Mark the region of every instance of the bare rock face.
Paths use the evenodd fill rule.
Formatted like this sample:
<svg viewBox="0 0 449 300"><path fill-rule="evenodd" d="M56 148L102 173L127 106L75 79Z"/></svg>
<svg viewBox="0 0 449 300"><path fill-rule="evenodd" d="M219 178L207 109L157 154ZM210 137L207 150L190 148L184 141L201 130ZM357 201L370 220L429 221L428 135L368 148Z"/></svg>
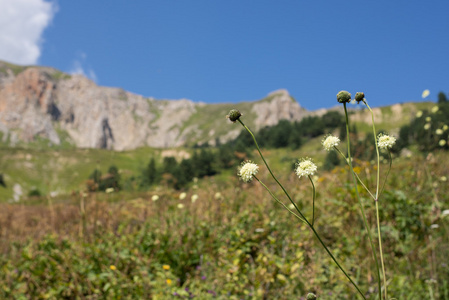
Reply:
<svg viewBox="0 0 449 300"><path fill-rule="evenodd" d="M4 82L0 91L0 121L4 127L11 129L15 129L19 139L27 142L32 140L37 136L48 139L55 144L59 144L60 140L52 124L55 94L55 86L47 74L33 68L30 68L18 74L12 81L11 79L14 75L10 74Z"/></svg>
<svg viewBox="0 0 449 300"><path fill-rule="evenodd" d="M101 87L81 75L70 76L51 68L39 67L22 67L0 62L0 130L3 134L3 142L8 141L13 144L20 141L29 142L39 137L57 145L65 140L80 148L103 148L117 150L125 150L145 146L163 148L180 146L200 142L214 144L217 139L223 142L237 136L242 128L230 127L222 128L227 125L224 116L228 110L226 104L213 104L195 103L189 100L157 100L130 93L118 88ZM262 100L250 103L250 111L256 118L254 122L255 130L263 127L277 124L281 119L292 120L300 120L307 112L284 90L277 90ZM197 117L199 115L209 115L210 119Z"/></svg>
<svg viewBox="0 0 449 300"><path fill-rule="evenodd" d="M282 89L270 93L267 97L267 100L261 101L255 104L254 105L252 110L256 113L257 117L255 121L256 130L257 130L265 126L272 126L277 124L281 120L287 120L291 121L296 120L300 120L305 114L306 110L301 107L289 94L287 90Z"/></svg>

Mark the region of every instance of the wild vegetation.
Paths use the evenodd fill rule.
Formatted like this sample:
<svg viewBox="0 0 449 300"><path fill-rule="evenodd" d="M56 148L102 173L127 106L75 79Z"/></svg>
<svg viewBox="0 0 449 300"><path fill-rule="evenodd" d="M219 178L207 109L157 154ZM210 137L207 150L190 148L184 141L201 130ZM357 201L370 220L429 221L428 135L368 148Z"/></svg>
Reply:
<svg viewBox="0 0 449 300"><path fill-rule="evenodd" d="M25 201L3 205L0 211L1 247L0 298L18 299L300 299L313 292L320 299L358 299L357 293L304 223L299 222L274 200L258 182L245 183L237 179L235 166L245 159L258 159L251 136L244 132L235 140L218 148L178 149L192 154L189 158L164 155L155 150L140 150L136 153L109 154L115 158L105 161L103 152L94 150L76 154L86 160L82 170L71 165L66 174L77 172L84 186L69 195L61 194L53 197L42 187ZM447 148L447 101L441 101L436 107L420 113L410 122L408 134L401 129L397 149L392 149L394 161L381 202L380 224L389 297L399 299L449 299L449 266L446 261L449 254L449 187L447 183L449 164ZM296 124L282 122L276 127L262 129L256 136L263 146L263 156L305 216L315 215L316 230L322 234L323 241L364 293L366 299L378 299L378 285L371 251L356 197L350 170L344 162L321 149L320 141L324 134L332 133L343 138L344 115L334 113L326 118L310 118ZM350 130L354 171L369 189L376 185L376 164L372 155L374 143L358 128ZM319 169L313 177L316 187L315 209L313 213L310 186L298 179L294 172L294 161L301 156L313 157ZM376 208L367 191L359 188L368 223L376 225ZM272 180L267 169L261 167L258 176L278 199L285 199L285 195ZM40 157L54 157L51 152L33 152L31 159L27 160L25 151L15 150L25 163ZM381 159L382 178L388 170L388 155ZM424 128L428 122L432 125L425 132L418 131L419 123ZM131 165L137 172L130 175L120 170L129 170ZM377 230L372 228L372 236L377 240ZM296 138L290 138L295 132L301 132Z"/></svg>

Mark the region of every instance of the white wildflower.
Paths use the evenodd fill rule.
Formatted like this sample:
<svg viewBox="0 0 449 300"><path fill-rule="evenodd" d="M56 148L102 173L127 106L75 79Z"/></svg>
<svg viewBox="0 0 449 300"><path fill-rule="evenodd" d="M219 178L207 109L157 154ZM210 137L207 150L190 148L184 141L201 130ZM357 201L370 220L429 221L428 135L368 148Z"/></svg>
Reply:
<svg viewBox="0 0 449 300"><path fill-rule="evenodd" d="M245 182L250 182L253 178L258 172L259 168L257 164L255 164L250 161L246 161L246 163L245 161L239 169L238 174L238 176Z"/></svg>
<svg viewBox="0 0 449 300"><path fill-rule="evenodd" d="M436 229L439 228L439 225L437 224L433 224L429 227L432 229Z"/></svg>
<svg viewBox="0 0 449 300"><path fill-rule="evenodd" d="M106 194L107 193L111 193L114 192L114 188L112 187L105 189Z"/></svg>
<svg viewBox="0 0 449 300"><path fill-rule="evenodd" d="M178 210L179 209L183 209L184 208L184 204L180 203L177 205Z"/></svg>
<svg viewBox="0 0 449 300"><path fill-rule="evenodd" d="M444 124L446 125L443 125L442 130L443 128L443 131L449 130L447 129L449 128L448 125Z"/></svg>
<svg viewBox="0 0 449 300"><path fill-rule="evenodd" d="M308 176L315 175L313 174L317 171L317 167L310 159L306 158L301 161L298 162L295 171L296 175L300 178L303 176Z"/></svg>
<svg viewBox="0 0 449 300"><path fill-rule="evenodd" d="M445 176L441 176L440 179L440 181L444 181L443 182L447 181L447 177Z"/></svg>
<svg viewBox="0 0 449 300"><path fill-rule="evenodd" d="M179 199L182 200L186 198L186 193L184 192L179 195Z"/></svg>
<svg viewBox="0 0 449 300"><path fill-rule="evenodd" d="M340 139L337 137L332 135L328 135L322 142L322 144L325 150L329 151L333 149L333 148L338 146L340 142Z"/></svg>
<svg viewBox="0 0 449 300"><path fill-rule="evenodd" d="M191 196L191 202L194 203L198 200L199 196L196 194L195 194Z"/></svg>
<svg viewBox="0 0 449 300"><path fill-rule="evenodd" d="M441 216L444 217L449 215L449 209L443 211L442 212Z"/></svg>
<svg viewBox="0 0 449 300"><path fill-rule="evenodd" d="M396 141L396 138L393 137L385 134L380 134L378 137L378 147L382 149L392 148Z"/></svg>
<svg viewBox="0 0 449 300"><path fill-rule="evenodd" d="M431 122L431 117L427 117L425 118L426 122Z"/></svg>
<svg viewBox="0 0 449 300"><path fill-rule="evenodd" d="M435 107L432 107L431 111L433 112L431 113L436 113L439 109L439 107L438 106L434 106Z"/></svg>
<svg viewBox="0 0 449 300"><path fill-rule="evenodd" d="M216 192L214 196L215 199L218 200L222 199L222 194L220 192Z"/></svg>
<svg viewBox="0 0 449 300"><path fill-rule="evenodd" d="M429 96L430 95L430 91L427 89L422 92L422 97L423 99Z"/></svg>
<svg viewBox="0 0 449 300"><path fill-rule="evenodd" d="M437 129L435 133L438 135L442 135L443 134L443 130L441 129Z"/></svg>
<svg viewBox="0 0 449 300"><path fill-rule="evenodd" d="M416 113L416 117L419 118L423 115L423 113L421 110Z"/></svg>
<svg viewBox="0 0 449 300"><path fill-rule="evenodd" d="M156 201L159 200L159 196L157 195L153 195L151 199L152 201Z"/></svg>
<svg viewBox="0 0 449 300"><path fill-rule="evenodd" d="M446 140L442 139L439 141L439 146L443 147L444 146L446 145Z"/></svg>
<svg viewBox="0 0 449 300"><path fill-rule="evenodd" d="M430 123L426 123L424 126L425 131L426 130L429 130L431 126L431 124Z"/></svg>

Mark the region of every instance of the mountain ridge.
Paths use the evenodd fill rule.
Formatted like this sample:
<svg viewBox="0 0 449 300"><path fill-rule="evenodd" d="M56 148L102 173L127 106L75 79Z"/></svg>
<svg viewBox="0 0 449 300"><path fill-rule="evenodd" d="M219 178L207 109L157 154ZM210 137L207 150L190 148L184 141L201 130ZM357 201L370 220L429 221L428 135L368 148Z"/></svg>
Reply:
<svg viewBox="0 0 449 300"><path fill-rule="evenodd" d="M213 145L217 141L224 142L237 136L240 130L235 127L225 127L225 114L232 107L240 108L255 117L251 125L256 129L277 124L281 119L298 120L309 113L297 103L286 90L277 90L258 101L233 103L207 104L186 99L168 100L160 100L131 93L119 88L98 86L92 81L81 75L69 75L53 68L36 66L19 66L0 61L0 131L3 135L2 140L13 146L19 142L32 142L38 138L46 140L51 144L60 145L64 139L78 148L104 148L114 150L128 150L143 146L160 148L175 147L200 143L208 143Z"/></svg>
<svg viewBox="0 0 449 300"><path fill-rule="evenodd" d="M284 89L275 90L260 100L232 103L218 103L210 104L184 99L171 100L146 97L126 91L120 88L99 86L94 82L81 75L70 75L50 67L32 66L20 66L0 61L0 141L10 146L41 140L50 145L68 144L78 148L101 148L122 151L147 146L157 148L167 148L205 144L214 145L218 142L223 143L236 137L242 128L228 123L224 116L231 109L239 109L244 115L246 124L256 131L263 127L276 125L280 120L298 121L307 116L320 116L331 110L338 110L338 106L311 111L305 109ZM392 105L387 107L373 108L377 122L394 124L387 129L396 129L411 119L419 108L418 104L405 103ZM361 123L370 122L371 118L364 110L349 109L356 112L352 120Z"/></svg>

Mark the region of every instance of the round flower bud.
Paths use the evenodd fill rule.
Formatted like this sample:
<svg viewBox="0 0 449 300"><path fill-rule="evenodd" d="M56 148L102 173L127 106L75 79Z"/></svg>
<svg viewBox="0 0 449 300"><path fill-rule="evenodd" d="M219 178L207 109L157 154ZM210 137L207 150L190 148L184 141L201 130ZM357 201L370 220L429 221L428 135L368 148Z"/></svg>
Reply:
<svg viewBox="0 0 449 300"><path fill-rule="evenodd" d="M364 100L365 96L363 92L357 92L355 96L355 100L359 103L359 102Z"/></svg>
<svg viewBox="0 0 449 300"><path fill-rule="evenodd" d="M226 117L230 119L230 122L231 120L234 124L242 115L238 110L234 109L232 109Z"/></svg>
<svg viewBox="0 0 449 300"><path fill-rule="evenodd" d="M317 166L313 163L311 159L307 158L306 158L299 161L298 162L296 166L295 172L298 177L300 178L303 176L312 176L317 170Z"/></svg>
<svg viewBox="0 0 449 300"><path fill-rule="evenodd" d="M308 293L307 298L306 296L306 300L313 300L317 299L317 296L316 295L312 293Z"/></svg>
<svg viewBox="0 0 449 300"><path fill-rule="evenodd" d="M245 182L250 182L253 178L258 172L259 168L257 164L255 164L250 161L246 161L246 163L245 161L239 169L238 174L238 176Z"/></svg>
<svg viewBox="0 0 449 300"><path fill-rule="evenodd" d="M349 92L342 90L337 95L337 101L340 103L349 103L351 100L351 94Z"/></svg>

